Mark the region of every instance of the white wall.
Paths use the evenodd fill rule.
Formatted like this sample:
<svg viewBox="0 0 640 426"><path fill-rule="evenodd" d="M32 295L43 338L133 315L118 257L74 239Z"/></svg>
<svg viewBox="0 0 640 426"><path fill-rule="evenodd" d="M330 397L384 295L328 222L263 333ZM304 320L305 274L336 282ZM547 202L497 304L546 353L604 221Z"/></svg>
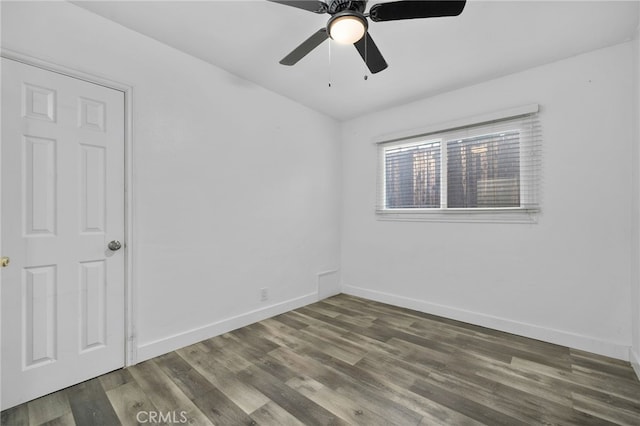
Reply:
<svg viewBox="0 0 640 426"><path fill-rule="evenodd" d="M629 301L631 286L632 165L633 107L633 43L625 43L355 119L343 124L342 281L346 292L628 360L631 341L631 307ZM443 223L377 221L374 211L376 199L376 148L373 142L381 136L532 103L540 103L544 142L542 209L538 224Z"/></svg>
<svg viewBox="0 0 640 426"><path fill-rule="evenodd" d="M339 127L335 121L228 73L68 3L2 3L2 47L134 86L134 231L135 279L139 356L141 360L315 300L317 292L318 273L337 269L339 260ZM269 287L270 301L259 302L259 288Z"/></svg>
<svg viewBox="0 0 640 426"><path fill-rule="evenodd" d="M630 354L631 362L639 378L640 378L640 22L636 34L634 46L635 52L635 68L634 73L635 77L635 107L634 111L635 123L634 146L633 157L634 161L633 190L632 196L633 206L633 217L632 236L634 237L632 251L632 291L631 295L632 311L632 346Z"/></svg>

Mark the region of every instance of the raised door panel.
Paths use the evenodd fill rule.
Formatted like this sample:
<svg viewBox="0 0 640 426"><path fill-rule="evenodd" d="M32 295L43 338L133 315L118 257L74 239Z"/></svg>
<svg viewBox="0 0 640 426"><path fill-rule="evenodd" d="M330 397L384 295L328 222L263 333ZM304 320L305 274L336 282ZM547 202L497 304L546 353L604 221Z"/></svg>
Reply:
<svg viewBox="0 0 640 426"><path fill-rule="evenodd" d="M52 89L38 86L34 84L24 83L23 86L23 100L22 104L23 116L27 118L47 121L52 122L56 122L56 91Z"/></svg>
<svg viewBox="0 0 640 426"><path fill-rule="evenodd" d="M50 363L56 360L57 335L58 331L57 322L57 275L56 266L48 266L25 268L23 275L23 290L22 295L23 317L22 323L23 337L23 368L31 368Z"/></svg>
<svg viewBox="0 0 640 426"><path fill-rule="evenodd" d="M106 157L105 148L96 146L80 144L81 157L80 162L81 178L80 176L82 190L80 195L81 211L81 233L104 233L105 229L106 189Z"/></svg>
<svg viewBox="0 0 640 426"><path fill-rule="evenodd" d="M80 296L79 300L80 304L81 319L80 324L80 333L81 341L80 350L85 351L94 349L105 346L106 324L106 284L105 265L104 261L96 261L92 262L82 262L80 265Z"/></svg>
<svg viewBox="0 0 640 426"><path fill-rule="evenodd" d="M54 235L56 231L56 205L57 201L56 192L56 141L52 139L32 136L24 136L23 167L24 175L22 179L24 193L23 198L25 202L23 219L26 236L33 236Z"/></svg>

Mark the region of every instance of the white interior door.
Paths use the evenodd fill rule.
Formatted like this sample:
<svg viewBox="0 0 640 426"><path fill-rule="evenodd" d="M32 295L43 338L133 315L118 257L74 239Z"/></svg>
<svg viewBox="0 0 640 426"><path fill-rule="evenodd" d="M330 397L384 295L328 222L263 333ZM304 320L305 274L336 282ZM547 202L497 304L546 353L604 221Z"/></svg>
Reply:
<svg viewBox="0 0 640 426"><path fill-rule="evenodd" d="M1 254L10 258L10 264L1 271L2 332L1 336L2 410L124 366L125 353L124 294L124 250L109 250L109 241L124 240L124 96L122 92L3 58L2 63L2 109L1 178L2 216Z"/></svg>

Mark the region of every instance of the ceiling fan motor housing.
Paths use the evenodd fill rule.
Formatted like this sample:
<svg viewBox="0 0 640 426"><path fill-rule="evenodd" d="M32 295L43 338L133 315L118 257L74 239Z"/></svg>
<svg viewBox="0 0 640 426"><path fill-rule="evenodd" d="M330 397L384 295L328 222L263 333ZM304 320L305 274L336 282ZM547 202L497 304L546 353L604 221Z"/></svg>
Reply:
<svg viewBox="0 0 640 426"><path fill-rule="evenodd" d="M332 15L336 14L340 12L349 10L358 12L363 13L366 7L367 0L330 0L328 3L328 8L327 12Z"/></svg>
<svg viewBox="0 0 640 426"><path fill-rule="evenodd" d="M326 31L330 38L334 39L342 43L354 43L362 38L363 35L366 34L368 27L368 23L366 17L362 13L358 11L348 10L343 10L343 11L333 14L327 23ZM353 23L354 19L360 22L361 26L355 26L363 33L360 33L358 38L354 38L348 41L342 41L334 37L334 33L332 27L334 23L338 23L339 21L344 19L352 21Z"/></svg>

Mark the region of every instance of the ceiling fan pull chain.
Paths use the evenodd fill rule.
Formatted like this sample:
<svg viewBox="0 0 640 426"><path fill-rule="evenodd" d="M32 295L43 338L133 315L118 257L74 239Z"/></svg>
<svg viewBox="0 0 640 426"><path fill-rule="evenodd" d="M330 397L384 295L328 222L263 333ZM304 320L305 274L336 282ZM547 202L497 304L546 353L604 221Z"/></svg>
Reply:
<svg viewBox="0 0 640 426"><path fill-rule="evenodd" d="M365 41L365 64L368 68L368 46L367 33L365 31L364 39L365 37L364 43ZM368 80L368 76L367 73L365 73L364 78L365 82L366 81Z"/></svg>
<svg viewBox="0 0 640 426"><path fill-rule="evenodd" d="M328 46L328 56L329 54L328 63L328 87L332 88L332 84L331 65L332 65L331 60L331 47L332 43L330 39L329 41Z"/></svg>
<svg viewBox="0 0 640 426"><path fill-rule="evenodd" d="M364 61L365 61L365 65L368 64L368 45L367 40L368 42L366 35L366 31L364 37L365 52L365 56Z"/></svg>

